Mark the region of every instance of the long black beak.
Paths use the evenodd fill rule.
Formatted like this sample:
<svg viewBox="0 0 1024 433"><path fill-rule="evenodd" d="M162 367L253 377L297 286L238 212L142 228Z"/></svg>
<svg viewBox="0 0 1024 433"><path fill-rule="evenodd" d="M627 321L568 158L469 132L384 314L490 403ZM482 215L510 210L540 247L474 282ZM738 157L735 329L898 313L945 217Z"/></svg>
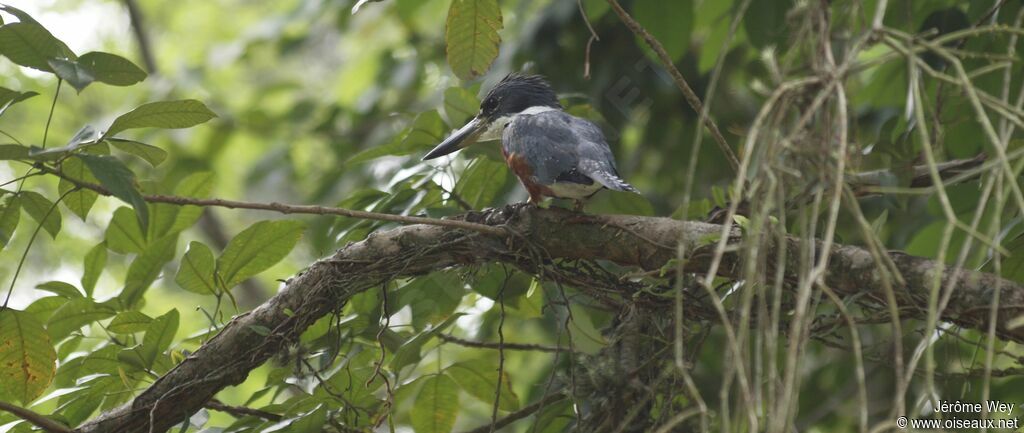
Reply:
<svg viewBox="0 0 1024 433"><path fill-rule="evenodd" d="M457 130L423 157L422 160L429 160L452 153L468 146L476 142L481 133L486 129L484 123L479 117L475 117L461 128Z"/></svg>

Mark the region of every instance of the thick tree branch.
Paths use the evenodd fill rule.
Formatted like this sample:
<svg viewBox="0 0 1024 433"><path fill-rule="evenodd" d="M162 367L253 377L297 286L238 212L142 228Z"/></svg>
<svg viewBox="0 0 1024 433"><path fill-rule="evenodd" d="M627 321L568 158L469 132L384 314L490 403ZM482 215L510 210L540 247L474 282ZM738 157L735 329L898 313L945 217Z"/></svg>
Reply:
<svg viewBox="0 0 1024 433"><path fill-rule="evenodd" d="M247 373L287 346L296 342L303 331L321 317L342 307L353 295L374 288L391 279L416 276L451 267L505 261L526 270L548 266L552 259L606 260L647 270L659 269L675 257L677 242L693 253L686 261L686 270L696 272L706 269L714 250L705 241L721 232L722 226L664 218L625 216L589 216L558 209L541 209L520 206L463 215L466 223L504 227L514 236L498 237L450 226L412 225L371 234L366 240L351 244L314 264L288 282L281 292L256 309L233 319L222 331L149 387L132 402L108 412L80 427L76 432L162 432L190 416L224 388L245 381ZM897 253L892 258L907 284L897 287L896 299L908 317L926 317L932 275L943 268L942 283L955 278L955 291L941 319L979 330L987 329L991 293L1000 287L1002 303L995 325L999 337L1024 343L1024 327L1012 328L1007 324L1024 312L1024 286L989 274L945 268L930 260ZM859 295L883 306L886 295L870 252L855 246L836 246L831 252L825 281L838 295ZM741 278L739 254L727 251L719 273L728 278ZM799 259L793 252L785 269L792 274ZM787 251L798 252L797 239L791 239ZM273 330L269 335L253 330L264 328ZM730 242L740 241L736 230Z"/></svg>

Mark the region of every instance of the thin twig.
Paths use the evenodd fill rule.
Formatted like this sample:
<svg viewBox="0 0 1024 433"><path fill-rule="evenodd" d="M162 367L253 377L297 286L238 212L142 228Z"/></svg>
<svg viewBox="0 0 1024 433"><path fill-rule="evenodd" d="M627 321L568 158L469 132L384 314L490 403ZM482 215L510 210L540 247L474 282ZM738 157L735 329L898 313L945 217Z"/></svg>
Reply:
<svg viewBox="0 0 1024 433"><path fill-rule="evenodd" d="M50 433L70 433L73 431L66 426L48 418L43 415L22 407L0 400L0 410L8 412Z"/></svg>
<svg viewBox="0 0 1024 433"><path fill-rule="evenodd" d="M583 5L581 0L577 0L577 5L584 22L590 33L590 37L588 40L585 51L585 58L583 78L588 80L590 77L590 64L592 44L596 41L600 41L599 37L591 23Z"/></svg>
<svg viewBox="0 0 1024 433"><path fill-rule="evenodd" d="M533 351L554 353L559 352L571 352L572 350L568 348L553 346L547 346L536 344L511 343L506 342L502 344L497 343L481 342L464 339L447 334L442 333L437 335L443 341L467 347L486 349L492 349L496 350L502 348L507 350Z"/></svg>
<svg viewBox="0 0 1024 433"><path fill-rule="evenodd" d="M562 400L567 397L561 393L556 393L545 396L540 400L506 416L492 424L497 429L502 428L514 422L524 418L532 414L537 411L542 407ZM491 431L492 423L489 423L463 433L487 433Z"/></svg>
<svg viewBox="0 0 1024 433"><path fill-rule="evenodd" d="M252 416L272 421L278 421L282 419L281 415L268 412L243 406L236 406L228 405L216 399L212 399L205 404L206 409L227 413L237 418L241 418L247 416Z"/></svg>
<svg viewBox="0 0 1024 433"><path fill-rule="evenodd" d="M615 12L629 29L635 34L643 39L654 51L663 65L668 71L690 106L699 116L703 110L703 104L674 64L671 58L659 41L655 38L623 9L617 0L607 0ZM711 117L707 115L704 119L704 124L725 156L735 173L739 168L739 161Z"/></svg>
<svg viewBox="0 0 1024 433"><path fill-rule="evenodd" d="M363 219L394 222L405 224L420 224L458 228L503 237L508 233L500 228L466 221L399 215L312 205L291 205L274 202L270 203L248 202L214 198L206 199L167 195L143 195L144 200L151 203L164 203L182 206L189 205L205 207L221 207L233 209L245 209L269 211L287 214L335 215ZM43 171L60 177L80 187L92 190L102 195L112 196L111 192L103 186L78 180L65 175L60 170L37 163L37 168Z"/></svg>

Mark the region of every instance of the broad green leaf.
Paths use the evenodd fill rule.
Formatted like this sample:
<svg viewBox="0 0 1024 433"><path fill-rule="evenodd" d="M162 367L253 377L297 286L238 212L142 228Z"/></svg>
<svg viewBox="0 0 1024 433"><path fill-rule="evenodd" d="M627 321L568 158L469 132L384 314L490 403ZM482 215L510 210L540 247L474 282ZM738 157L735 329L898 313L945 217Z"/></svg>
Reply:
<svg viewBox="0 0 1024 433"><path fill-rule="evenodd" d="M76 89L79 93L90 84L94 81L94 77L90 71L74 60L58 58L49 59L47 63L51 67L55 74Z"/></svg>
<svg viewBox="0 0 1024 433"><path fill-rule="evenodd" d="M217 261L217 271L225 286L229 289L244 280L272 266L285 257L289 253L299 240L305 227L300 221L262 221L254 224L241 232L230 241Z"/></svg>
<svg viewBox="0 0 1024 433"><path fill-rule="evenodd" d="M286 420L287 424L287 432L292 433L320 433L325 431L324 427L327 422L327 411L325 405L321 404L316 406L313 410L304 413L296 417Z"/></svg>
<svg viewBox="0 0 1024 433"><path fill-rule="evenodd" d="M58 296L44 296L34 301L23 310L34 317L41 322L47 322L52 316L53 312L69 302L69 299Z"/></svg>
<svg viewBox="0 0 1024 433"><path fill-rule="evenodd" d="M19 102L37 95L39 93L32 91L24 92L20 92L9 89L8 88L0 87L0 116L11 106Z"/></svg>
<svg viewBox="0 0 1024 433"><path fill-rule="evenodd" d="M218 293L217 286L214 280L215 262L213 253L206 245L193 240L189 245L188 250L181 260L179 269L175 278L175 282L184 289L198 294L209 295Z"/></svg>
<svg viewBox="0 0 1024 433"><path fill-rule="evenodd" d="M111 308L86 298L77 298L69 301L55 311L47 324L47 331L53 341L59 341L88 324L113 316L114 312Z"/></svg>
<svg viewBox="0 0 1024 433"><path fill-rule="evenodd" d="M38 22L28 14L21 10L12 6L4 4L0 4L0 11L3 11L17 17L20 22L24 22L33 23Z"/></svg>
<svg viewBox="0 0 1024 433"><path fill-rule="evenodd" d="M458 179L454 192L476 210L493 204L500 193L511 181L511 176L503 163L486 158L476 158Z"/></svg>
<svg viewBox="0 0 1024 433"><path fill-rule="evenodd" d="M449 121L449 126L454 128L461 127L463 123L475 116L479 109L479 102L476 96L470 91L461 87L451 87L445 90L444 97L444 101L445 113Z"/></svg>
<svg viewBox="0 0 1024 433"><path fill-rule="evenodd" d="M174 195L183 197L202 198L207 198L212 190L214 175L212 172L198 172L192 174L181 180L174 191ZM194 225L201 216L205 208L198 206L179 206L167 205L171 207L165 209L161 206L157 206L159 212L166 210L169 219L173 216L173 220L166 232L174 232L181 231ZM161 219L156 228L162 228L164 223ZM163 218L163 214L159 217Z"/></svg>
<svg viewBox="0 0 1024 433"><path fill-rule="evenodd" d="M50 292L65 298L79 298L83 297L82 293L74 286L65 282L59 281L49 281L37 285L36 288L42 290Z"/></svg>
<svg viewBox="0 0 1024 433"><path fill-rule="evenodd" d="M116 209L105 233L105 241L108 248L112 251L123 254L134 253L140 253L146 248L147 243L134 212L131 208L125 207L121 207Z"/></svg>
<svg viewBox="0 0 1024 433"><path fill-rule="evenodd" d="M84 259L84 268L81 280L82 287L87 296L91 297L94 291L95 286L102 272L106 265L107 257L107 246L105 242L101 242L89 250Z"/></svg>
<svg viewBox="0 0 1024 433"><path fill-rule="evenodd" d="M481 359L472 361L460 362L447 367L446 371L468 394L487 404L493 404L495 397L495 391L498 386L498 364L488 359ZM499 404L499 409L506 411L512 411L519 409L519 399L512 389L507 369L503 375Z"/></svg>
<svg viewBox="0 0 1024 433"><path fill-rule="evenodd" d="M3 400L17 400L26 405L40 396L52 382L56 372L56 354L49 337L40 322L27 313L7 308L0 311L0 395L4 396Z"/></svg>
<svg viewBox="0 0 1024 433"><path fill-rule="evenodd" d="M455 381L447 375L442 373L431 377L424 381L410 415L412 427L418 433L448 433L452 431L459 409L459 398L458 387Z"/></svg>
<svg viewBox="0 0 1024 433"><path fill-rule="evenodd" d="M360 163L384 156L402 156L422 151L424 152L440 142L443 138L444 128L444 123L436 110L429 110L418 115L413 122L413 125L408 128L394 140L389 143L364 150L358 153L347 160L346 164Z"/></svg>
<svg viewBox="0 0 1024 433"><path fill-rule="evenodd" d="M175 101L164 101L148 103L138 107L133 110L118 117L104 134L103 138L111 137L117 133L129 129L153 127L174 129L191 127L205 122L217 116L201 102L196 100L177 100Z"/></svg>
<svg viewBox="0 0 1024 433"><path fill-rule="evenodd" d="M674 0L669 2L645 1L640 1L633 3L634 18L643 26L657 39L673 61L677 61L682 58L689 46L690 36L693 26L694 9L692 0ZM645 41L637 40L638 45L653 58L658 58L649 48Z"/></svg>
<svg viewBox="0 0 1024 433"><path fill-rule="evenodd" d="M497 0L452 0L448 13L445 38L448 63L455 75L464 80L470 80L485 74L498 54L501 38L498 32L503 28L501 11Z"/></svg>
<svg viewBox="0 0 1024 433"><path fill-rule="evenodd" d="M62 177L58 185L58 190L65 197L62 203L84 221L98 197L98 193L90 189L84 188L76 189L76 185L71 181ZM78 181L95 184L100 183L85 166L85 164L79 158L67 158L61 164L61 170L64 175Z"/></svg>
<svg viewBox="0 0 1024 433"><path fill-rule="evenodd" d="M786 22L786 15L793 4L793 0L760 0L750 2L743 20L743 25L750 43L757 48L764 48L771 45L779 45L785 42L785 38L791 28Z"/></svg>
<svg viewBox="0 0 1024 433"><path fill-rule="evenodd" d="M129 334L145 330L154 319L138 311L127 311L118 314L106 327L111 332L121 334Z"/></svg>
<svg viewBox="0 0 1024 433"><path fill-rule="evenodd" d="M424 331L418 334L409 340L398 349L389 364L389 368L396 373L400 372L402 368L408 365L418 363L421 356L420 354L422 346L440 332L452 325L458 318L464 315L463 313L456 313L449 317L444 321L430 329Z"/></svg>
<svg viewBox="0 0 1024 433"><path fill-rule="evenodd" d="M159 276L164 264L173 259L177 240L177 234L171 234L155 241L148 245L145 250L134 259L129 267L125 280L125 287L118 297L124 305L130 307L135 305L142 297L145 291Z"/></svg>
<svg viewBox="0 0 1024 433"><path fill-rule="evenodd" d="M0 147L0 160L28 159L29 157L30 148L15 144L2 144Z"/></svg>
<svg viewBox="0 0 1024 433"><path fill-rule="evenodd" d="M172 309L165 314L154 319L148 326L140 350L142 358L147 368L151 367L159 354L168 349L179 326L179 314L176 309Z"/></svg>
<svg viewBox="0 0 1024 433"><path fill-rule="evenodd" d="M13 62L19 65L48 72L54 72L48 62L52 59L74 59L75 55L65 44L56 38L52 34L39 24L35 22L21 22L0 26L0 55L6 56Z"/></svg>
<svg viewBox="0 0 1024 433"><path fill-rule="evenodd" d="M77 155L81 159L103 186L109 190L111 194L132 206L135 210L142 231L145 232L148 224L148 208L135 183L135 174L120 161L115 158L108 156L84 154Z"/></svg>
<svg viewBox="0 0 1024 433"><path fill-rule="evenodd" d="M31 217L36 221L55 239L61 228L61 215L52 202L40 194L32 191L24 191L20 194L22 198L21 205Z"/></svg>
<svg viewBox="0 0 1024 433"><path fill-rule="evenodd" d="M142 81L146 78L147 74L141 69L129 60L117 55L103 52L89 52L79 57L78 63L87 69L97 81L112 85L121 86L129 86Z"/></svg>
<svg viewBox="0 0 1024 433"><path fill-rule="evenodd" d="M20 197L16 195L11 195L4 199L3 204L0 208L0 249L6 246L12 238L19 222L21 210Z"/></svg>
<svg viewBox="0 0 1024 433"><path fill-rule="evenodd" d="M116 138L109 138L105 140L120 150L138 157L148 162L150 165L155 167L162 163L167 158L167 152L155 146L131 140Z"/></svg>

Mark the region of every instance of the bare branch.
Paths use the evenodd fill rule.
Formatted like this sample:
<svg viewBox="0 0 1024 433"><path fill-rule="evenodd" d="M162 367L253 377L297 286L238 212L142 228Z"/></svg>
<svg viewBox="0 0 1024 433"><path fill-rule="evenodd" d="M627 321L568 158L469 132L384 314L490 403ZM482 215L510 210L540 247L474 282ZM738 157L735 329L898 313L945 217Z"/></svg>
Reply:
<svg viewBox="0 0 1024 433"><path fill-rule="evenodd" d="M572 349L564 347L555 347L536 344L508 343L497 343L481 342L464 339L447 334L442 333L437 336L442 340L451 343L467 347L489 349L497 349L501 348L507 350L535 351L544 352L559 352L572 351Z"/></svg>
<svg viewBox="0 0 1024 433"><path fill-rule="evenodd" d="M292 205L273 202L269 203L248 202L213 198L207 199L166 195L143 195L144 200L151 203L165 203L183 206L190 205L205 207L221 207L233 209L245 209L269 211L288 214L335 215L363 219L394 222L405 224L421 224L464 229L497 236L504 236L508 233L501 228L452 219L439 219L424 217L408 216L312 205ZM36 168L47 173L53 174L74 184L79 187L92 190L102 195L109 196L114 195L103 186L78 180L65 175L61 171L42 164L34 164Z"/></svg>
<svg viewBox="0 0 1024 433"><path fill-rule="evenodd" d="M0 410L6 411L50 433L70 433L73 431L66 426L43 416L43 415L22 407L0 400Z"/></svg>

